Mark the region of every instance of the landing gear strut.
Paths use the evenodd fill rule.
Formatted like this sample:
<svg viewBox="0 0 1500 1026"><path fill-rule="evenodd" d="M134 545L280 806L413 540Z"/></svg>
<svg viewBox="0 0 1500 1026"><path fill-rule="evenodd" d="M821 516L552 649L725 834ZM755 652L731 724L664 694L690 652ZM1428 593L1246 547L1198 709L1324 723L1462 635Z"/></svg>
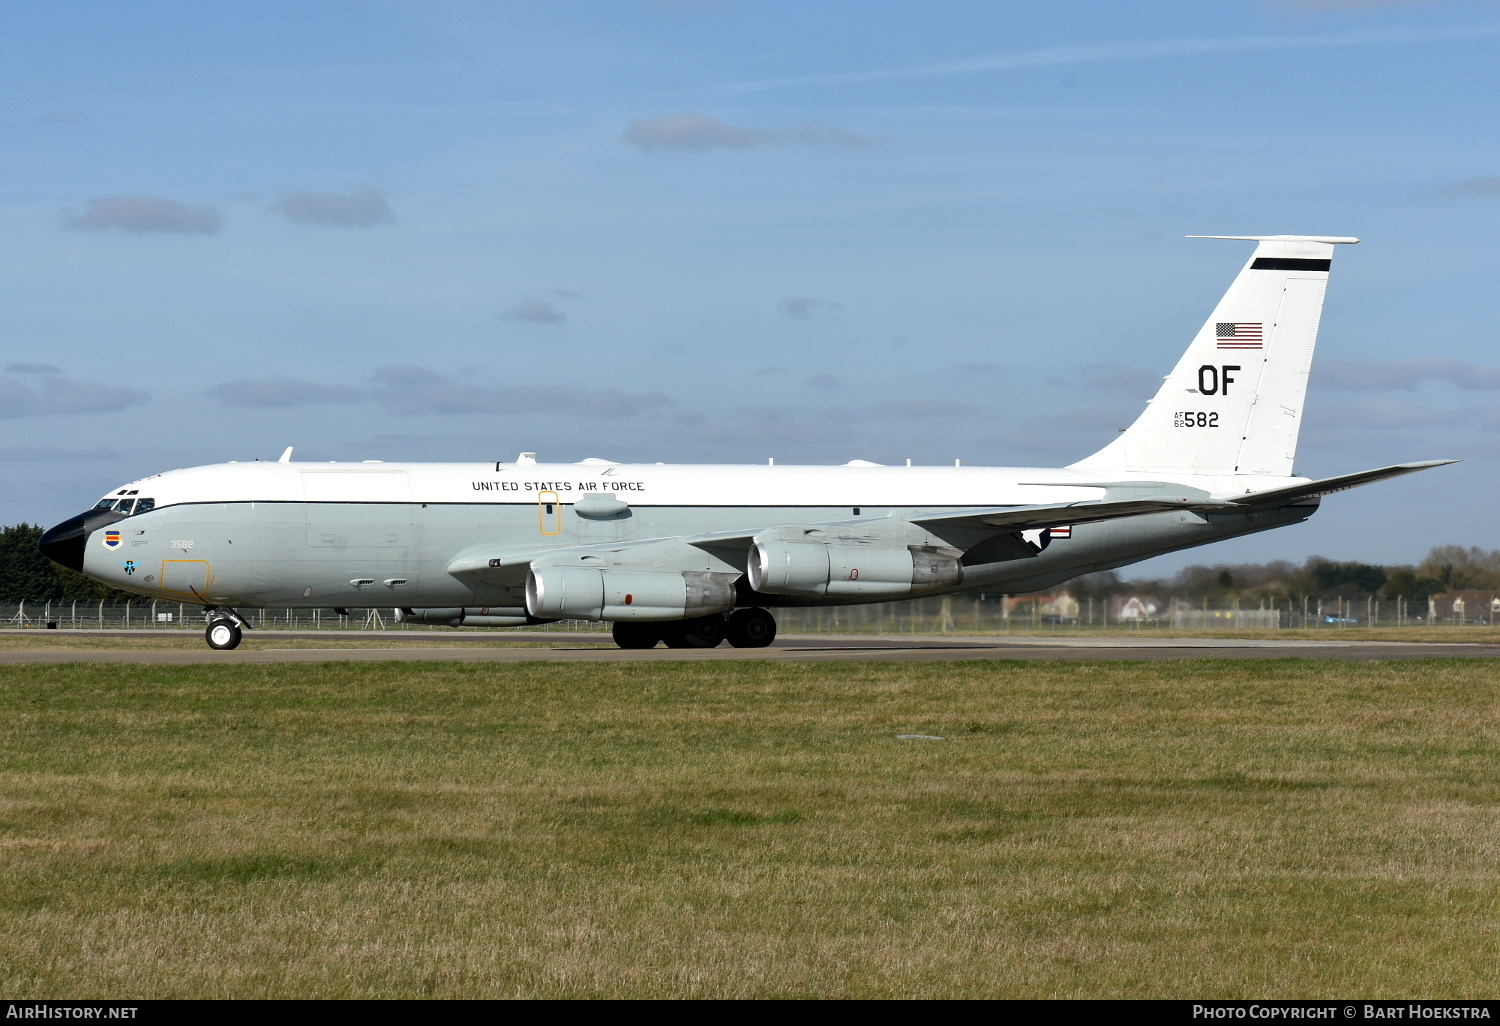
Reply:
<svg viewBox="0 0 1500 1026"><path fill-rule="evenodd" d="M241 643L243 629L249 628L249 623L232 609L209 606L205 610L209 622L205 634L205 639L209 647L216 650L232 650Z"/></svg>

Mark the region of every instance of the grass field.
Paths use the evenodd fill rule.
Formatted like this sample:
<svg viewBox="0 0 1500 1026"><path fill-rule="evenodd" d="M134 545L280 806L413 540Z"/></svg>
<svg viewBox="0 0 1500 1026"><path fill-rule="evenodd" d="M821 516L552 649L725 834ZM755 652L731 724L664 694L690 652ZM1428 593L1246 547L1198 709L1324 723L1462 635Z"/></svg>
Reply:
<svg viewBox="0 0 1500 1026"><path fill-rule="evenodd" d="M1240 660L1160 663L339 664L169 667L95 664L0 667L0 990L10 998L110 996L1493 996L1500 981L1500 663L1484 660L1342 663Z"/></svg>
<svg viewBox="0 0 1500 1026"><path fill-rule="evenodd" d="M382 632L369 632L351 637L299 638L260 632L247 635L236 651L255 651L301 649L360 649L383 648L413 649L558 648L616 648L609 634L600 633L558 634L555 639L544 641L466 638L461 635L428 634L391 636ZM81 651L162 651L207 651L202 632L145 632L130 636L97 636L67 632L29 632L10 635L0 634L0 651L76 650Z"/></svg>

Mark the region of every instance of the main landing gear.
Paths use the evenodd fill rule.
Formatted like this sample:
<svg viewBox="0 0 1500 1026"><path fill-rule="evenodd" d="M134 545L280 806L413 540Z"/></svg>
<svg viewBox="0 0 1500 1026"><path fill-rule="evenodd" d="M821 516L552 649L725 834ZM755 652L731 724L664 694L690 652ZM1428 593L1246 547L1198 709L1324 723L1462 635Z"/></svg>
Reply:
<svg viewBox="0 0 1500 1026"><path fill-rule="evenodd" d="M758 608L738 609L728 616L718 614L682 621L662 622L617 621L612 629L613 639L621 649L651 649L662 641L670 648L713 648L727 639L731 646L739 648L756 648L770 646L776 635L776 621L768 611Z"/></svg>
<svg viewBox="0 0 1500 1026"><path fill-rule="evenodd" d="M240 644L243 630L249 628L250 624L231 609L220 607L206 607L206 612L209 622L205 632L205 639L209 647L216 650L232 650Z"/></svg>

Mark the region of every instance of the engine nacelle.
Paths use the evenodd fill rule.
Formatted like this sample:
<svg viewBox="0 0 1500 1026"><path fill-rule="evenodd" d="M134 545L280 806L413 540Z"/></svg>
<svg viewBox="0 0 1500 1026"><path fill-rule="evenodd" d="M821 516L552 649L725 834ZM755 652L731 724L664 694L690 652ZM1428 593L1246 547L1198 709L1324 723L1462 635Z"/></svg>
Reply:
<svg viewBox="0 0 1500 1026"><path fill-rule="evenodd" d="M751 587L759 593L800 597L903 598L957 585L962 580L963 570L958 558L931 546L899 546L830 541L789 541L770 536L755 538L748 559L748 576Z"/></svg>
<svg viewBox="0 0 1500 1026"><path fill-rule="evenodd" d="M436 608L396 608L395 613L396 621L448 626L493 627L507 627L533 625L545 621L529 616L524 608L516 607L440 607Z"/></svg>
<svg viewBox="0 0 1500 1026"><path fill-rule="evenodd" d="M559 619L673 621L725 611L735 606L734 575L696 571L680 573L620 571L576 566L533 567L526 580L527 611L536 618Z"/></svg>

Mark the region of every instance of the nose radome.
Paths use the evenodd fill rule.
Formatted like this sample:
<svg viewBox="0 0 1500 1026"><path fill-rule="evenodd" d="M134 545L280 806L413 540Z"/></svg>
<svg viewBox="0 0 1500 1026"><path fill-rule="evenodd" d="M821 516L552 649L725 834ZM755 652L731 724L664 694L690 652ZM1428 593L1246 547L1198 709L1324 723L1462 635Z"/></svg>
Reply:
<svg viewBox="0 0 1500 1026"><path fill-rule="evenodd" d="M38 542L38 548L49 560L76 571L82 571L86 543L91 532L105 525L123 519L122 515L112 510L91 510L56 525L44 532Z"/></svg>

